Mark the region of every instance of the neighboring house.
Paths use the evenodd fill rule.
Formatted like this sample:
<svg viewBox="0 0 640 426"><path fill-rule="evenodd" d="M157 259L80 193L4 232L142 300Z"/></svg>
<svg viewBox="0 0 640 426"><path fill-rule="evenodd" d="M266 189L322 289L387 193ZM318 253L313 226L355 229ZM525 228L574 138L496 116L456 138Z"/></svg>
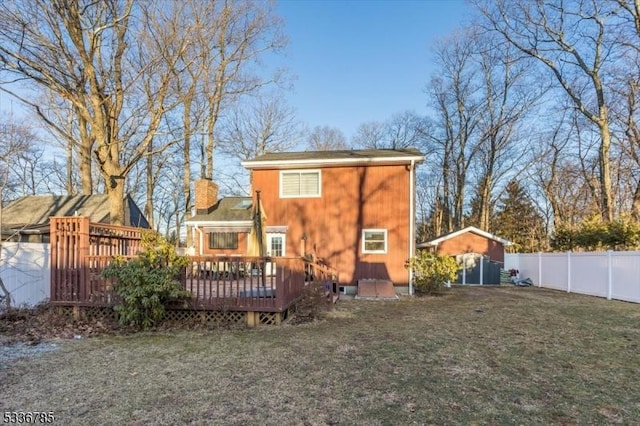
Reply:
<svg viewBox="0 0 640 426"><path fill-rule="evenodd" d="M55 216L88 216L93 223L110 223L110 217L108 195L99 195L86 195L64 196L39 195L25 196L12 202L2 209L1 224L1 233L2 239L20 242L34 242L49 243L49 218ZM146 228L150 227L148 221L131 197L127 195L125 202L125 225Z"/></svg>
<svg viewBox="0 0 640 426"><path fill-rule="evenodd" d="M259 190L266 221L266 248L269 255L293 257L312 256L325 262L338 271L340 284L346 292L354 293L359 280L370 279L391 281L397 293L410 292L411 273L403 265L415 252L415 168L425 157L415 149L399 150L362 150L307 152L269 153L242 163L250 171L253 193Z"/></svg>
<svg viewBox="0 0 640 426"><path fill-rule="evenodd" d="M504 263L504 247L512 244L512 243L473 226L470 226L463 229L443 235L433 240L417 244L417 249L429 249L434 251L441 255L459 255L469 253L479 254L487 257L494 262Z"/></svg>
<svg viewBox="0 0 640 426"><path fill-rule="evenodd" d="M249 250L249 234L253 225L253 201L251 197L229 197L218 199L218 186L211 181L202 179L195 182L195 214L185 222L188 226L192 226L195 232L194 238L196 255L247 255Z"/></svg>

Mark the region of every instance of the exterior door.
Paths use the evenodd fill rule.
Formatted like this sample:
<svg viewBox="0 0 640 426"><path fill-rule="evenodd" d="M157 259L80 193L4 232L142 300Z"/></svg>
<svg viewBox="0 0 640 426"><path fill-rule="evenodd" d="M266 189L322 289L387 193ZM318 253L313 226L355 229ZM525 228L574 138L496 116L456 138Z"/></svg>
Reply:
<svg viewBox="0 0 640 426"><path fill-rule="evenodd" d="M276 257L282 257L286 255L286 234L282 233L267 233L267 256Z"/></svg>
<svg viewBox="0 0 640 426"><path fill-rule="evenodd" d="M267 249L267 256L274 257L280 257L285 256L286 252L286 234L282 233L267 233L266 237L267 241L266 247ZM276 262L268 262L265 266L265 271L268 276L275 275Z"/></svg>

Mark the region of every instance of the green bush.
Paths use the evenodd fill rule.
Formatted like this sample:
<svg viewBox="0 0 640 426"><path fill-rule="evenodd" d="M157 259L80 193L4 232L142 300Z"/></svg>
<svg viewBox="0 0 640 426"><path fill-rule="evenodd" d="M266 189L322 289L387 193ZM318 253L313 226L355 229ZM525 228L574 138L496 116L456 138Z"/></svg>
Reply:
<svg viewBox="0 0 640 426"><path fill-rule="evenodd" d="M182 300L191 297L191 293L183 289L179 281L180 275L188 263L188 258L177 255L175 248L157 233L150 231L143 233L142 240L143 252L136 258L127 260L120 257L115 257L113 261L102 273L103 278L115 278L114 291L119 297L119 302L115 307L121 325L133 326L143 328L148 328L159 323L165 317L165 307L168 302Z"/></svg>
<svg viewBox="0 0 640 426"><path fill-rule="evenodd" d="M434 253L424 251L420 251L417 255L408 261L406 267L414 270L414 280L416 291L423 294L438 294L443 292L445 288L445 283L456 279L459 267L454 258L447 256L441 256Z"/></svg>
<svg viewBox="0 0 640 426"><path fill-rule="evenodd" d="M551 240L551 246L553 250L558 251L585 250L589 251L608 250L637 250L640 246L640 223L629 217L620 217L613 221L609 222L603 222L601 218L596 216L587 219L577 226L569 227L570 226L558 227Z"/></svg>

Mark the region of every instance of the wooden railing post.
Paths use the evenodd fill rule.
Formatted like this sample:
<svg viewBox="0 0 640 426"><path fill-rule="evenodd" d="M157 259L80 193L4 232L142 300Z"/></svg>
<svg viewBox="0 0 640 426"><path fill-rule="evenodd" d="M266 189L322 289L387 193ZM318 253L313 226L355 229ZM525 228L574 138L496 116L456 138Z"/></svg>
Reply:
<svg viewBox="0 0 640 426"><path fill-rule="evenodd" d="M90 285L87 257L90 253L90 232L89 234L90 222L89 217L79 217L79 239L77 249L77 259L79 271L79 302L88 302L91 294L91 290L87 287Z"/></svg>
<svg viewBox="0 0 640 426"><path fill-rule="evenodd" d="M59 300L59 289L58 266L58 227L59 219L53 216L50 220L50 296L51 300L55 301Z"/></svg>
<svg viewBox="0 0 640 426"><path fill-rule="evenodd" d="M288 264L285 267L285 262L277 261L275 266L276 270L275 281L276 285L275 294L275 302L277 310L283 310L286 300L285 301L286 295L285 286L287 285L285 282L287 276L290 277L290 268Z"/></svg>

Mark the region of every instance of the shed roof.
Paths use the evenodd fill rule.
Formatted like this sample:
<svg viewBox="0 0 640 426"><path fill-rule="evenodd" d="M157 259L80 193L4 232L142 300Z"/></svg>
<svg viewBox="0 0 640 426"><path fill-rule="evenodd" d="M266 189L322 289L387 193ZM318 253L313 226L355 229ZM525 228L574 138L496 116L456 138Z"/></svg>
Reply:
<svg viewBox="0 0 640 426"><path fill-rule="evenodd" d="M469 232L482 236L482 237L496 241L504 245L504 246L508 246L512 244L511 242L505 239L496 236L473 226L469 226L460 230L445 234L433 240L417 244L417 248L424 248L432 246L436 246L442 242L446 240L450 239Z"/></svg>
<svg viewBox="0 0 640 426"><path fill-rule="evenodd" d="M358 150L314 151L292 152L267 153L250 160L240 163L245 167L249 169L278 167L282 168L291 167L307 167L330 166L349 165L372 164L407 164L411 162L422 162L425 156L418 150L414 148L408 148L406 149L380 149Z"/></svg>

